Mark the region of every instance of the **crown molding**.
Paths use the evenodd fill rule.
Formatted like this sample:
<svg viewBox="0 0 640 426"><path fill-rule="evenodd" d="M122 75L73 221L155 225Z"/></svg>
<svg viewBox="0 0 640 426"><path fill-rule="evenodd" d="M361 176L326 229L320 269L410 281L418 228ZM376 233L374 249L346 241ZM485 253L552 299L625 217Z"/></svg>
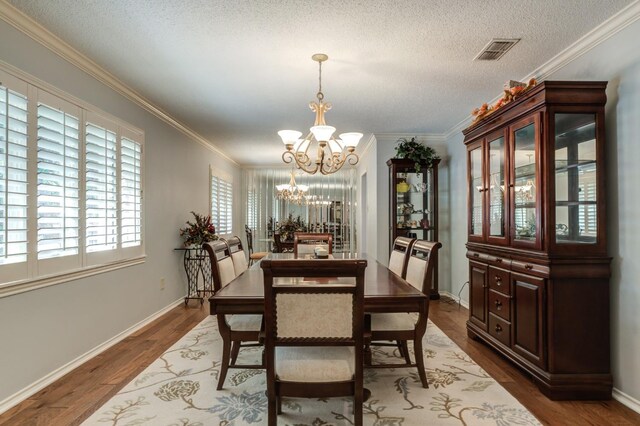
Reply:
<svg viewBox="0 0 640 426"><path fill-rule="evenodd" d="M370 134L360 154L358 154L358 157L361 158L365 156L373 144L377 140L374 134Z"/></svg>
<svg viewBox="0 0 640 426"><path fill-rule="evenodd" d="M4 0L0 0L0 18L34 40L73 65L149 112L207 149L216 153L237 166L239 164L211 142L204 137L171 116L106 70L34 20Z"/></svg>
<svg viewBox="0 0 640 426"><path fill-rule="evenodd" d="M529 74L520 80L527 81L531 78L535 78L542 81L574 60L578 58L609 38L636 21L640 18L640 0L636 0L602 23L594 28L589 32L545 63Z"/></svg>
<svg viewBox="0 0 640 426"><path fill-rule="evenodd" d="M640 19L640 0L636 0L593 29L575 42L527 75L519 80L528 82L531 78L535 78L540 82L592 49L639 19ZM468 116L444 133L444 138L448 140L457 133L461 132L471 124L472 117ZM501 94L486 103L493 104L499 100L502 96Z"/></svg>
<svg viewBox="0 0 640 426"><path fill-rule="evenodd" d="M401 138L410 138L415 137L420 140L429 143L438 143L445 142L445 134L425 133L375 133L374 135L377 141L384 143L387 142L395 142Z"/></svg>

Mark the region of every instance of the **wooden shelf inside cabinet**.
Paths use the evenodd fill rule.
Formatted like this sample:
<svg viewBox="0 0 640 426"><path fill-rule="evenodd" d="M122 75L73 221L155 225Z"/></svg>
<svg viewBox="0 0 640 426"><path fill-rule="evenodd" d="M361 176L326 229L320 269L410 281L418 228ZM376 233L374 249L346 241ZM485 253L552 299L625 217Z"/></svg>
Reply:
<svg viewBox="0 0 640 426"><path fill-rule="evenodd" d="M389 240L390 248L397 236L407 236L430 241L438 241L438 166L441 160L435 160L431 167L421 166L420 173L416 173L415 164L412 160L404 159L391 159L386 162L389 167L389 204ZM438 272L438 263L436 258L433 280L433 286L429 295L431 299L439 299Z"/></svg>
<svg viewBox="0 0 640 426"><path fill-rule="evenodd" d="M611 399L612 377L610 371L609 282L611 258L607 254L604 108L606 101L606 82L586 82L546 81L530 89L518 98L463 131L467 148L469 296L470 315L467 327L469 336L482 340L532 375L542 392L552 399ZM502 197L493 197L488 190L493 184L505 189Z"/></svg>

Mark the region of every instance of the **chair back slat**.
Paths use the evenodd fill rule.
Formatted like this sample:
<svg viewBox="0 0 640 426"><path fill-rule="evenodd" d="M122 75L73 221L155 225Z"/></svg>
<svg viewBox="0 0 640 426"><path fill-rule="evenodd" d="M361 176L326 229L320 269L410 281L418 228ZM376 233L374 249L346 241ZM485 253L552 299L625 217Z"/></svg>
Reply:
<svg viewBox="0 0 640 426"><path fill-rule="evenodd" d="M321 246L328 250L328 254L332 254L333 242L333 235L329 233L304 233L296 232L294 235L294 254L295 256L307 254L314 254L316 246Z"/></svg>
<svg viewBox="0 0 640 426"><path fill-rule="evenodd" d="M253 234L251 228L250 229L248 225L245 225L245 231L247 243L247 249L250 256L253 252Z"/></svg>
<svg viewBox="0 0 640 426"><path fill-rule="evenodd" d="M229 247L225 240L216 240L218 241L208 242L203 244L203 247L208 254L211 264L212 279L215 293L234 279L236 275Z"/></svg>
<svg viewBox="0 0 640 426"><path fill-rule="evenodd" d="M409 259L410 249L415 240L416 239L405 237L397 237L394 242L389 261L389 269L397 275L403 278L406 278L407 264Z"/></svg>
<svg viewBox="0 0 640 426"><path fill-rule="evenodd" d="M433 275L433 271L437 257L437 252L443 245L439 242L432 242L421 240L416 240L410 248L409 257L406 273L406 281L425 294L429 294L432 285Z"/></svg>

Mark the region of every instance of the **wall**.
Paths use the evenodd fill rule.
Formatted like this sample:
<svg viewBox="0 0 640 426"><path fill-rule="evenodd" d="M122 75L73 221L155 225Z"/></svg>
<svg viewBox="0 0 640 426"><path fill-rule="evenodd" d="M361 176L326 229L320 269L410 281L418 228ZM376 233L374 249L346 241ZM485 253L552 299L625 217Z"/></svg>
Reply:
<svg viewBox="0 0 640 426"><path fill-rule="evenodd" d="M233 176L234 184L240 185L240 170L210 150L190 140L186 136L65 61L0 19L0 59L145 131L145 181L146 261L142 264L0 299L0 407L5 399L162 309L184 296L186 287L181 254L172 250L180 244L178 230L190 216L189 211L209 212L209 164ZM238 214L234 218L236 233L240 232ZM160 278L166 279L166 289L160 290ZM239 210L239 201L235 199L235 211ZM200 309L200 305L192 302L193 309Z"/></svg>
<svg viewBox="0 0 640 426"><path fill-rule="evenodd" d="M359 251L376 257L381 232L378 226L378 191L376 184L378 174L377 161L377 149L378 144L375 136L371 135L370 139L362 142L364 150L360 157L357 167L358 194L355 198L358 200L357 221L358 225L357 232L357 245ZM365 173L367 185L366 204L363 206L361 202L360 184ZM367 220L362 220L364 214ZM366 233L366 236L363 244L363 237ZM363 221L366 225L362 226Z"/></svg>
<svg viewBox="0 0 640 426"><path fill-rule="evenodd" d="M640 222L637 215L640 210L640 191L637 186L640 181L640 145L637 140L640 133L640 50L637 43L640 38L640 20L635 22L553 73L545 80L608 80L606 115L607 137L607 229L609 254L612 258L611 297L611 356L614 381L614 396L640 412L640 322L637 315L640 310L640 262L636 259L640 249ZM447 139L450 151L452 176L450 193L455 195L451 201L451 223L456 225L452 227L452 293L456 293L468 276L464 245L466 241L466 161L462 133L456 132ZM468 291L464 290L464 299L468 300Z"/></svg>

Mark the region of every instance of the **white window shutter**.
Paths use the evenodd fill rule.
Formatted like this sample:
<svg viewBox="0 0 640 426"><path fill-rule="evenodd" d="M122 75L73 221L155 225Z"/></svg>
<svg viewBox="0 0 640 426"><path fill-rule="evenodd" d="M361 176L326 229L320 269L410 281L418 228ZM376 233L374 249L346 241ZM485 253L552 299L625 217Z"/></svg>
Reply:
<svg viewBox="0 0 640 426"><path fill-rule="evenodd" d="M0 265L22 262L26 262L28 250L27 231L27 192L28 188L27 157L27 96L0 85Z"/></svg>
<svg viewBox="0 0 640 426"><path fill-rule="evenodd" d="M43 259L79 254L79 163L80 159L79 138L79 118L39 102L37 109L37 178L38 182L37 195L37 247L38 259Z"/></svg>
<svg viewBox="0 0 640 426"><path fill-rule="evenodd" d="M120 181L121 223L121 243L123 247L139 246L142 240L141 223L142 188L141 185L141 159L142 147L140 143L123 137L121 139L120 156L121 164Z"/></svg>
<svg viewBox="0 0 640 426"><path fill-rule="evenodd" d="M117 191L117 146L116 133L87 121L86 128L85 162L86 172L86 253L108 250L116 250L118 242Z"/></svg>

